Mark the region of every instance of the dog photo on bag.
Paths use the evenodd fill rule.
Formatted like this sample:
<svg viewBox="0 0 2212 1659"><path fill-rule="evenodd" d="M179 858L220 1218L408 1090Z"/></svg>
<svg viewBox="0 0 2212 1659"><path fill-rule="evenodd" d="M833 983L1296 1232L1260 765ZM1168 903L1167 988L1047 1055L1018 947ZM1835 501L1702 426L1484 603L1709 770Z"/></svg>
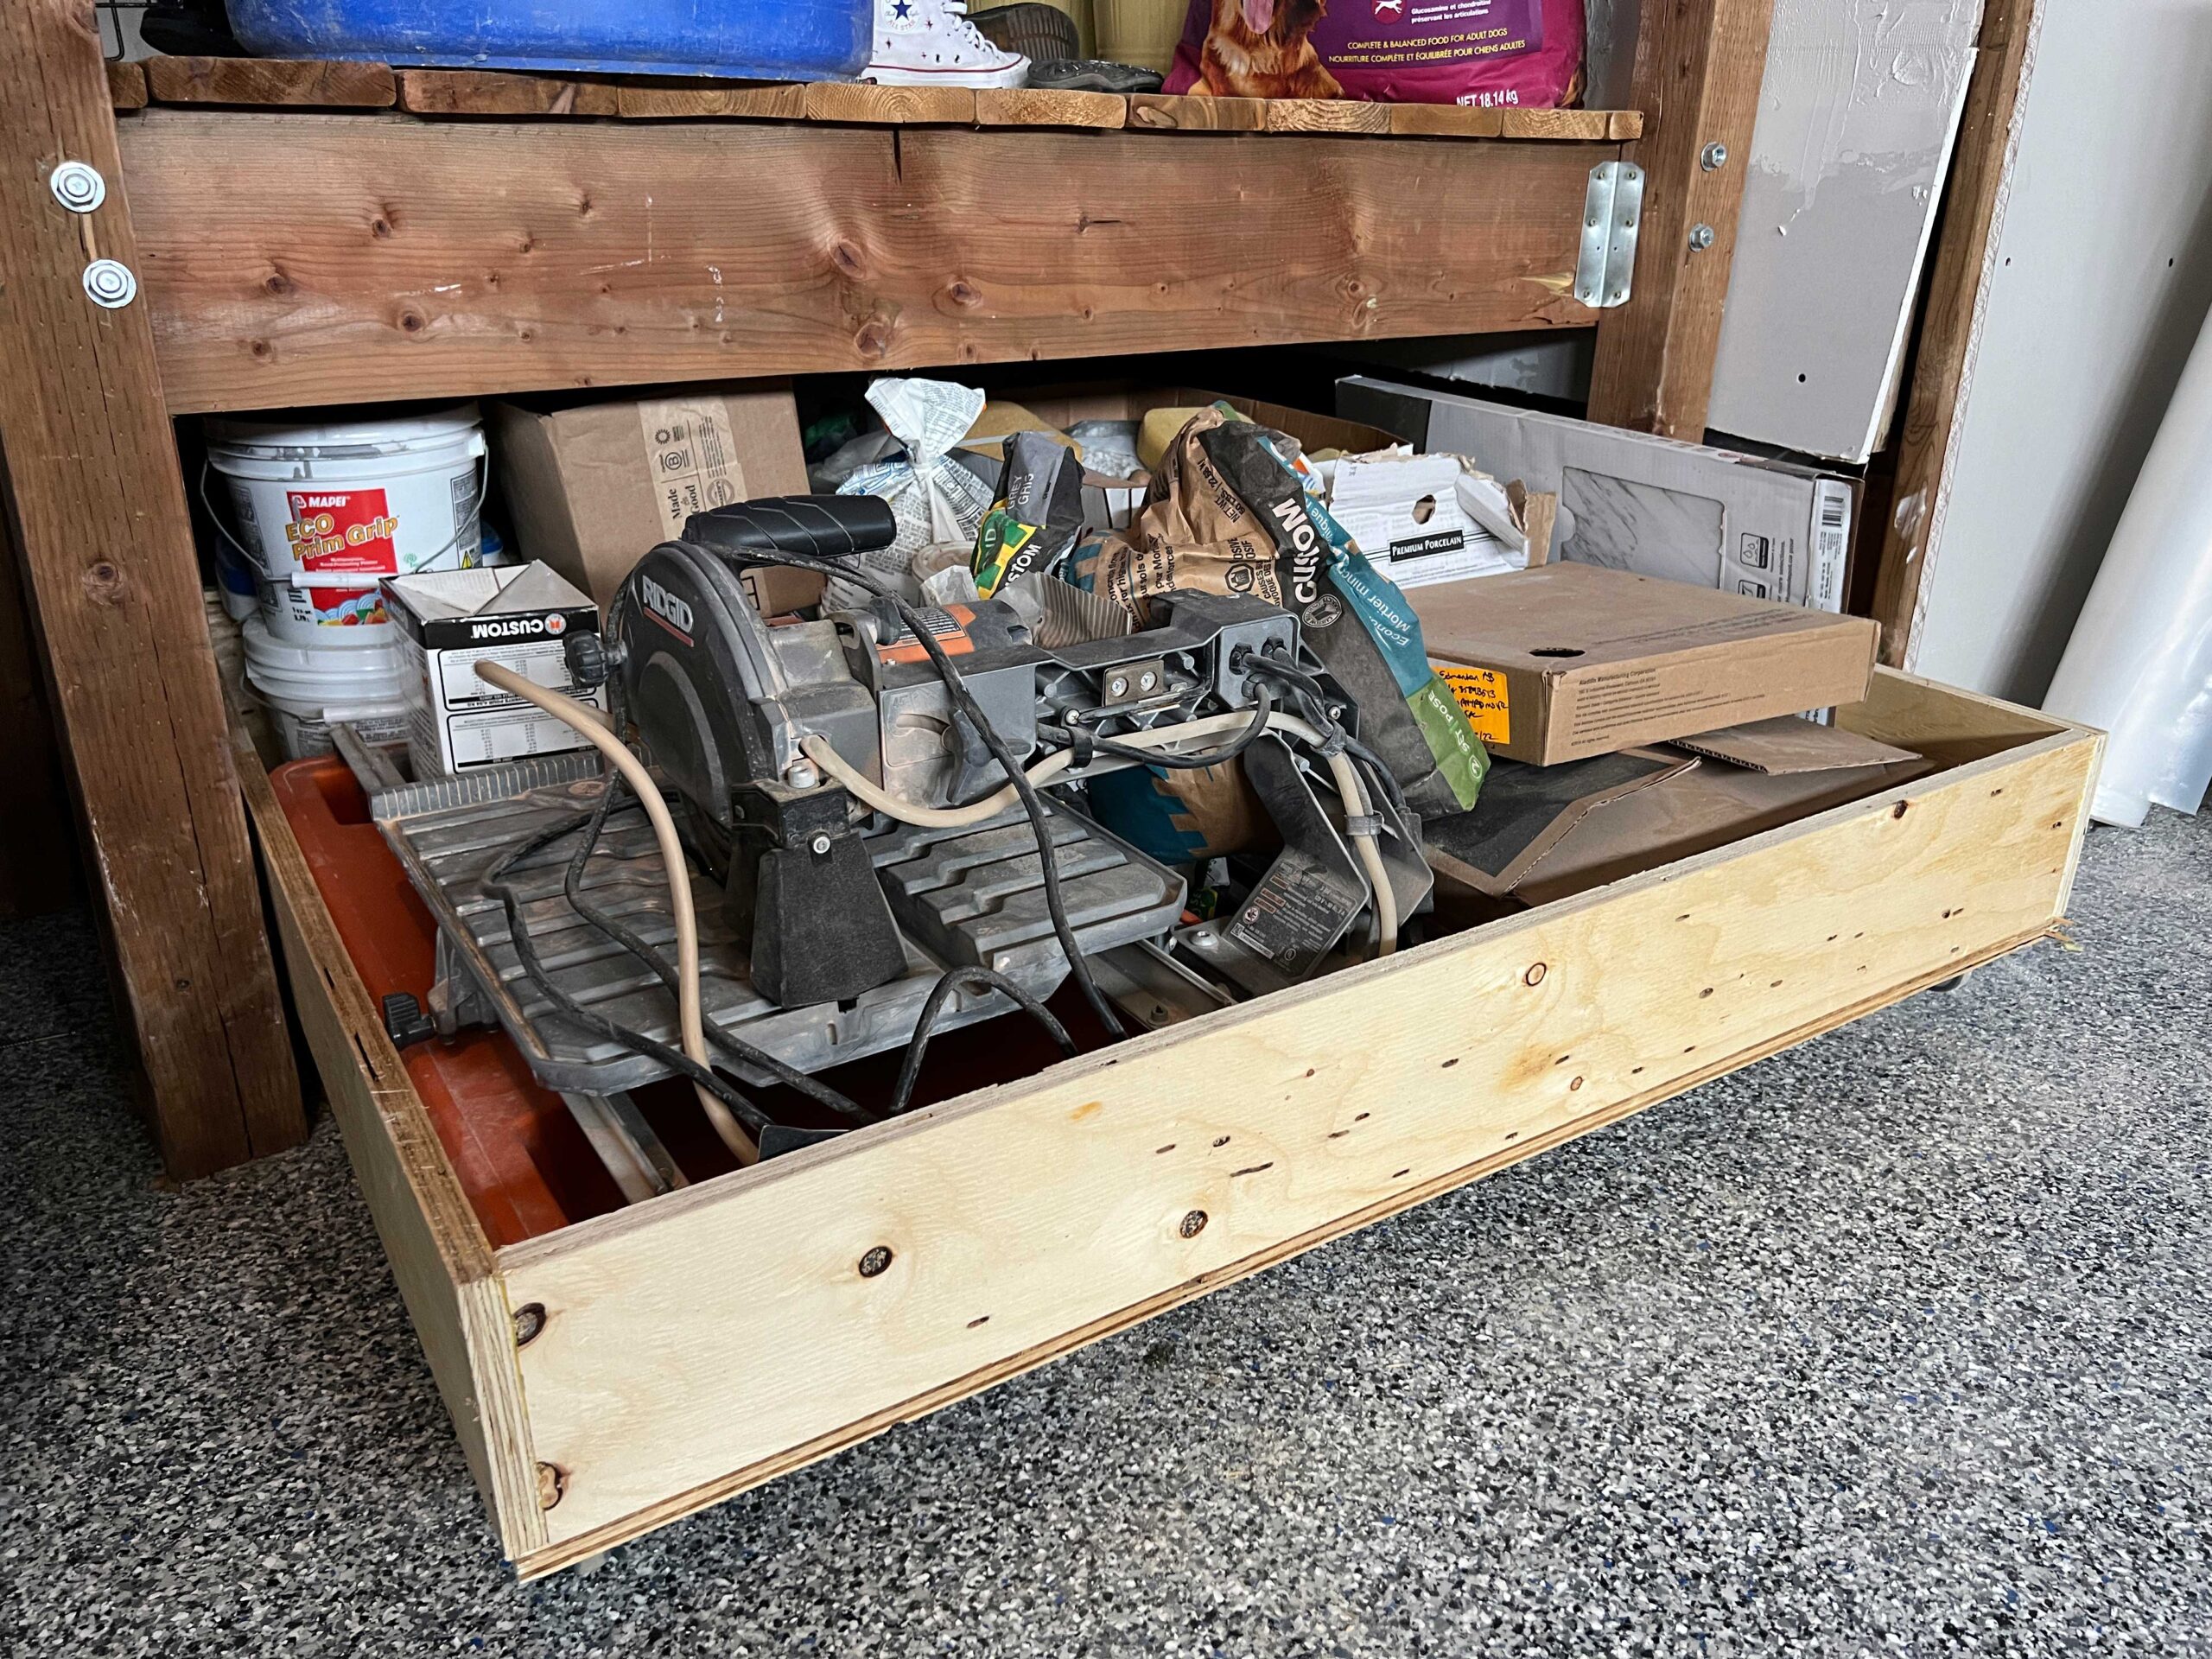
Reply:
<svg viewBox="0 0 2212 1659"><path fill-rule="evenodd" d="M1334 99L1344 96L1344 88L1323 65L1310 36L1325 12L1322 0L1212 0L1211 19L1200 56L1201 82L1191 90L1201 95Z"/></svg>

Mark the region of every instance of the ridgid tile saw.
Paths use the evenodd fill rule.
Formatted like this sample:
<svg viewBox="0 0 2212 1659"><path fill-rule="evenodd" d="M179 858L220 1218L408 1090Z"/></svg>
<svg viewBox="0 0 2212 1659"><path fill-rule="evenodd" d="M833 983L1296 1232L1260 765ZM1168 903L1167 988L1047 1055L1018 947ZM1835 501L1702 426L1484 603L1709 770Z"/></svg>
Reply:
<svg viewBox="0 0 2212 1659"><path fill-rule="evenodd" d="M1395 948L1402 924L1428 903L1417 824L1384 764L1359 741L1357 709L1304 649L1292 613L1252 598L1189 593L1156 598L1147 627L1130 632L1126 613L1052 577L1027 576L987 601L919 607L870 573L856 556L891 543L893 512L874 497L756 500L693 516L683 537L652 549L620 587L603 634L572 637L566 664L575 686L607 688L609 717L500 669L480 673L575 725L596 748L375 791L371 810L440 926L440 982L412 1035L497 1022L550 1088L603 1098L671 1074L688 1077L740 1155L728 1118L767 1153L811 1137L783 1134L743 1091L782 1083L859 1122L904 1109L931 1036L1021 1008L1073 1050L1045 1001L1071 976L1107 1032L1171 1022ZM1281 843L1198 868L1214 913L1194 916L1188 874L1147 855L1090 810L1092 781L1138 766L1171 773L1241 766ZM772 621L754 607L743 573L771 563L820 572L865 602ZM889 1103L855 1103L816 1076L851 1059L904 1047L907 1063Z"/></svg>

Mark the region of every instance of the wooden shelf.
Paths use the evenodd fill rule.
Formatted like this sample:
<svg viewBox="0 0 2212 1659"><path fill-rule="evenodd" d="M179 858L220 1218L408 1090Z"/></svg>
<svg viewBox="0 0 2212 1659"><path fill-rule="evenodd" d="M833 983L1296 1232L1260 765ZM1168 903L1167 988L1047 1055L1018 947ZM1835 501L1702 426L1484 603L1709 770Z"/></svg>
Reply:
<svg viewBox="0 0 2212 1659"><path fill-rule="evenodd" d="M123 164L167 403L173 413L731 378L1592 325L1599 316L1571 294L1589 167L1618 147L1284 135L1252 146L1230 171L1217 148L1129 131L753 122L437 120L270 111L153 109L118 124Z"/></svg>
<svg viewBox="0 0 2212 1659"><path fill-rule="evenodd" d="M1208 132L1319 133L1601 143L1623 143L1642 137L1643 117L1635 111L1482 109L1320 100L1230 99L1028 89L922 88L828 82L791 85L580 77L465 69L404 68L365 62L160 56L147 61L143 76L119 76L114 89L115 108L133 111L147 105L302 110L397 110L428 118L691 119Z"/></svg>

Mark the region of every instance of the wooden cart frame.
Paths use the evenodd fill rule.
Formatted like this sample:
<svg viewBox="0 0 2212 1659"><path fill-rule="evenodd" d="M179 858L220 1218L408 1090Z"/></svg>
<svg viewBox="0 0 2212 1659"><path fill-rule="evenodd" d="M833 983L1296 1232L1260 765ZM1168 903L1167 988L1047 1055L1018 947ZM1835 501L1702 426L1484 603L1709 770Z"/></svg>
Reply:
<svg viewBox="0 0 2212 1659"><path fill-rule="evenodd" d="M170 60L107 66L90 8L67 0L6 0L0 32L10 84L0 113L0 429L8 505L120 996L143 1067L152 1127L170 1171L194 1176L297 1141L305 1123L201 595L172 416L319 404L1536 327L1597 329L1594 417L1668 433L1702 432L1743 169L1699 165L1708 143L1746 156L1772 0L1683 0L1650 8L1638 42L1633 111L1459 111L1096 95L615 85L360 65ZM1588 173L1611 159L1637 161L1649 177L1630 300L1593 312L1572 296ZM65 160L97 171L105 200L78 213L50 187ZM86 268L105 259L126 271L136 297L111 309L88 295ZM1026 207L1000 194L1017 171L1034 182Z"/></svg>

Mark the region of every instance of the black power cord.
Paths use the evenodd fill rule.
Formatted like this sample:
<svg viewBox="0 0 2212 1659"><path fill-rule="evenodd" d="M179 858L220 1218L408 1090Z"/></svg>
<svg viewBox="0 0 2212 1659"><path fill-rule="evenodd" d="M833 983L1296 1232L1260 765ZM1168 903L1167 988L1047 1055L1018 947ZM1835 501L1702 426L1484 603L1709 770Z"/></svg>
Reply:
<svg viewBox="0 0 2212 1659"><path fill-rule="evenodd" d="M609 813L628 785L620 772L609 770L600 801L583 826L586 831L569 861L563 880L563 894L579 917L623 948L656 976L672 995L680 995L678 975L664 955L638 933L584 898L581 889L582 874L597 849ZM702 1020L706 1041L732 1063L764 1071L836 1113L866 1123L878 1119L844 1095L770 1053L737 1038L709 1018Z"/></svg>
<svg viewBox="0 0 2212 1659"><path fill-rule="evenodd" d="M712 1094L758 1137L772 1121L747 1096L709 1067L702 1066L681 1052L588 1008L557 985L538 954L522 913L519 897L506 875L518 861L588 826L594 814L578 812L531 835L495 859L480 879L480 886L500 899L521 966L540 990L567 1019L588 1033L622 1045L658 1061Z"/></svg>
<svg viewBox="0 0 2212 1659"><path fill-rule="evenodd" d="M1402 787L1388 766L1374 750L1350 734L1330 710L1332 700L1319 679L1268 652L1261 652L1246 656L1239 664L1244 671L1275 679L1305 696L1306 719L1326 734L1341 741L1348 755L1363 765L1402 818L1410 820L1413 815Z"/></svg>
<svg viewBox="0 0 2212 1659"><path fill-rule="evenodd" d="M1044 1027L1067 1058L1075 1056L1077 1046L1059 1020L1034 996L1010 979L989 969L973 965L955 967L942 976L926 1000L906 1050L890 1109L893 1117L907 1110L933 1028L953 990L963 985L989 988L1010 997Z"/></svg>
<svg viewBox="0 0 2212 1659"><path fill-rule="evenodd" d="M1201 753L1174 753L1152 750L1116 740L1091 736L1087 747L1101 753L1171 769L1201 770L1228 764L1239 757L1266 733L1267 724L1274 709L1272 699L1264 686L1254 685L1255 713L1252 721L1229 743L1215 750ZM1082 781L1079 775L1065 781Z"/></svg>
<svg viewBox="0 0 2212 1659"><path fill-rule="evenodd" d="M850 582L888 601L931 660L957 710L968 721L1005 772L1028 818L1038 845L1047 911L1074 979L1104 1029L1113 1039L1126 1036L1125 1028L1090 973L1066 912L1045 804L1008 745L972 695L925 618L893 588L855 564L779 550L748 555L759 562L779 563ZM699 550L715 556L715 549ZM767 504L753 503L756 512Z"/></svg>

